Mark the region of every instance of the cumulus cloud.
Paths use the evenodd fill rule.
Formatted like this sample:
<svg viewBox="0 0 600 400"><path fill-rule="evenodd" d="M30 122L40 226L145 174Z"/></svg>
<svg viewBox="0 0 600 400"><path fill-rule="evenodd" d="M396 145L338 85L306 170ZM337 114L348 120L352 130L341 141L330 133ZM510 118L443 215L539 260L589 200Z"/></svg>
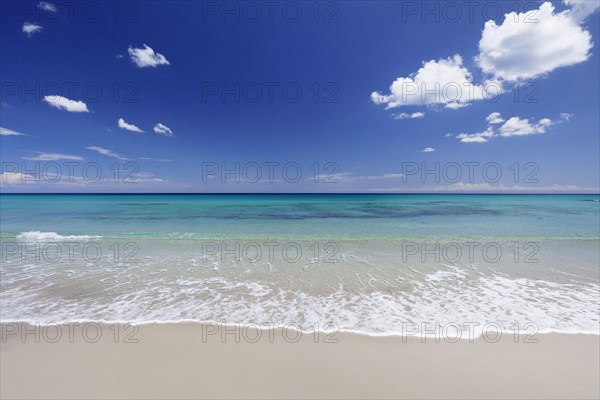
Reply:
<svg viewBox="0 0 600 400"><path fill-rule="evenodd" d="M43 28L42 26L36 24L25 22L22 27L22 32L24 33L29 37L31 37L36 33L40 32Z"/></svg>
<svg viewBox="0 0 600 400"><path fill-rule="evenodd" d="M45 96L43 99L46 103L53 107L70 112L89 112L87 106L84 102L71 100L61 96L55 95L50 96Z"/></svg>
<svg viewBox="0 0 600 400"><path fill-rule="evenodd" d="M545 2L537 9L522 13L512 12L506 15L502 24L498 25L492 20L486 22L479 45L479 54L475 60L483 72L490 74L500 79L512 81L523 79L533 78L550 72L557 68L573 65L586 61L590 56L589 51L592 47L592 39L590 33L579 25L584 17L595 10L598 6L584 5L580 2L567 1L574 8L556 13L551 2Z"/></svg>
<svg viewBox="0 0 600 400"><path fill-rule="evenodd" d="M465 103L453 102L454 103L449 103L444 107L451 109L458 109L466 107L470 104L469 103Z"/></svg>
<svg viewBox="0 0 600 400"><path fill-rule="evenodd" d="M460 133L455 137L464 143L486 143L493 137L499 136L503 137L524 136L538 134L542 134L546 132L548 128L564 121L568 121L572 114L562 113L559 120L552 120L548 118L543 118L536 122L530 122L530 119L522 118L517 116L512 117L505 121L497 111L489 115L486 119L489 125L485 131L471 134L467 133ZM493 125L499 125L497 131Z"/></svg>
<svg viewBox="0 0 600 400"><path fill-rule="evenodd" d="M557 13L551 2L545 2L537 9L521 13L513 12L505 14L503 22L499 25L493 20L488 21L484 26L479 44L479 52L475 59L475 65L490 78L475 82L469 69L463 65L463 58L458 54L445 59L425 61L418 71L405 77L399 77L389 86L389 93L371 92L371 100L376 104L383 104L389 109L407 105L436 105L455 110L465 107L478 100L494 99L505 91L511 81L515 81L542 76L558 68L574 65L588 60L590 56L589 52L593 45L590 33L581 26L588 16L600 9L600 0L562 0L567 9Z"/></svg>
<svg viewBox="0 0 600 400"><path fill-rule="evenodd" d="M498 124L504 122L504 120L499 112L493 112L486 117L486 122L487 120L488 124Z"/></svg>
<svg viewBox="0 0 600 400"><path fill-rule="evenodd" d="M562 0L566 5L571 6L570 14L573 19L579 23L583 22L586 18L600 8L600 1L596 0Z"/></svg>
<svg viewBox="0 0 600 400"><path fill-rule="evenodd" d="M155 133L160 134L167 136L173 136L173 133L171 129L161 123L157 123L154 127L153 129Z"/></svg>
<svg viewBox="0 0 600 400"><path fill-rule="evenodd" d="M52 12L55 13L57 12L57 8L54 4L43 1L42 1L37 4L37 6L38 8L44 11Z"/></svg>
<svg viewBox="0 0 600 400"><path fill-rule="evenodd" d="M423 118L426 114L422 112L415 112L413 113L403 113L393 114L393 118L401 120L402 119L412 119Z"/></svg>
<svg viewBox="0 0 600 400"><path fill-rule="evenodd" d="M81 161L85 159L79 156L67 154L57 153L48 153L39 152L36 156L22 157L26 160L39 161L55 161L62 160Z"/></svg>
<svg viewBox="0 0 600 400"><path fill-rule="evenodd" d="M126 122L125 121L123 118L119 118L118 121L118 126L119 128L134 132L141 133L144 131L140 129L140 128L133 124L130 124Z"/></svg>
<svg viewBox="0 0 600 400"><path fill-rule="evenodd" d="M26 134L19 132L6 128L0 127L0 136L27 136Z"/></svg>
<svg viewBox="0 0 600 400"><path fill-rule="evenodd" d="M461 142L466 143L483 143L488 142L490 138L494 136L494 132L492 127L490 125L485 131L471 134L464 133L460 133L460 134L456 136Z"/></svg>
<svg viewBox="0 0 600 400"><path fill-rule="evenodd" d="M129 160L129 158L124 157L117 153L109 149L104 148L99 146L87 146L86 149L97 152L97 153L120 160L125 161Z"/></svg>
<svg viewBox="0 0 600 400"><path fill-rule="evenodd" d="M160 65L170 65L170 63L165 56L159 53L155 53L153 49L145 44L144 43L144 48L135 48L129 47L128 52L132 61L140 68L149 67L156 67Z"/></svg>
<svg viewBox="0 0 600 400"><path fill-rule="evenodd" d="M427 147L419 151L421 152L428 153L433 152L437 149L431 147Z"/></svg>
<svg viewBox="0 0 600 400"><path fill-rule="evenodd" d="M499 135L503 137L519 136L523 136L537 134L543 134L549 126L553 125L553 121L547 118L540 119L538 123L530 123L528 119L522 119L518 117L512 117L501 126L499 130Z"/></svg>
<svg viewBox="0 0 600 400"><path fill-rule="evenodd" d="M424 62L422 67L415 73L411 74L407 77L398 77L389 88L390 94L382 94L374 91L371 95L371 100L376 104L385 104L387 109L408 105L441 105L451 109L461 108L476 100L487 98L492 98L502 92L502 86L500 82L494 81L487 81L480 85L473 82L472 74L463 65L463 58L457 54L452 57Z"/></svg>

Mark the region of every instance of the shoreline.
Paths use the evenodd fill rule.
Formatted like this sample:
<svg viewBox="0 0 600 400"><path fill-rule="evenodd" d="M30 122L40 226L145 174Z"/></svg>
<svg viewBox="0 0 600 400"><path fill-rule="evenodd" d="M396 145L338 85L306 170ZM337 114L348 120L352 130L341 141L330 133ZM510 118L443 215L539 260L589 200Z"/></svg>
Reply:
<svg viewBox="0 0 600 400"><path fill-rule="evenodd" d="M264 331L273 330L284 330L297 331L307 335L315 334L315 329L302 329L296 326L268 323L264 325L249 323L236 323L198 320L189 319L173 320L128 321L124 320L108 320L76 319L70 320L47 322L35 322L27 320L0 320L0 325L4 334L6 325L20 325L18 335L22 329L22 326L49 328L60 326L64 329L69 329L69 325L75 328L79 325L120 326L130 325L139 327L153 325L170 325L174 326L185 325L204 327L214 325L220 328L259 329ZM417 333L412 333L403 334L402 332L380 333L362 331L354 329L333 329L325 322L326 329L318 328L317 333L329 333L334 332L340 334L362 336L369 338L423 339L432 340L437 338L451 342L455 338L461 341L471 341L482 339L484 333L479 329L472 335L463 336L459 338L454 335L436 335L441 331L437 329L436 333L426 333L422 335ZM577 330L555 330L551 328L546 328L531 332L524 330L502 329L498 330L494 327L489 330L489 334L500 333L504 336L526 336L537 337L541 335L565 335L600 336L600 326L597 331ZM473 324L479 327L487 325L469 322L462 326ZM428 328L436 325L427 323ZM446 325L439 324L438 328L441 328Z"/></svg>
<svg viewBox="0 0 600 400"><path fill-rule="evenodd" d="M58 340L50 333L37 331L39 342L35 342L36 328L29 327L25 342L17 334L6 335L7 324L2 323L1 398L394 398L597 398L600 393L600 342L597 335L551 333L536 335L537 343L524 342L523 337L504 336L494 344L483 340L448 342L423 341L414 337L404 338L396 336L376 337L339 331L332 342L322 333L285 338L285 330L274 328L271 335L251 327L243 331L214 332L212 325L183 322L142 324L134 336L123 328L102 324L100 339L93 328L84 333L79 325Z"/></svg>

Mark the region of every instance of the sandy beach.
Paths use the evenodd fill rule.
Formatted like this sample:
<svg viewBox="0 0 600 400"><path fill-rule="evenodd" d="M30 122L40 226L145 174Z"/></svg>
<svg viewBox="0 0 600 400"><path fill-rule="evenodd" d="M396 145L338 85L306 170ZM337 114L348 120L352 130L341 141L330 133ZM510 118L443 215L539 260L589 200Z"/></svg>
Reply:
<svg viewBox="0 0 600 400"><path fill-rule="evenodd" d="M2 327L1 378L2 384L1 396L5 399L18 398L546 398L598 398L600 392L599 373L599 339L594 335L536 334L537 343L524 343L524 338L506 334L496 343L481 339L452 343L430 337L423 343L419 338L379 337L342 333L327 338L324 334L305 333L298 337L292 332L279 329L263 329L260 333L254 328L229 328L191 323L141 325L137 332L122 326L92 324L83 331L81 325L62 325L60 337L55 326L46 328L4 323Z"/></svg>
<svg viewBox="0 0 600 400"><path fill-rule="evenodd" d="M0 0L0 399L513 399L600 399L600 0L479 1L165 1Z"/></svg>

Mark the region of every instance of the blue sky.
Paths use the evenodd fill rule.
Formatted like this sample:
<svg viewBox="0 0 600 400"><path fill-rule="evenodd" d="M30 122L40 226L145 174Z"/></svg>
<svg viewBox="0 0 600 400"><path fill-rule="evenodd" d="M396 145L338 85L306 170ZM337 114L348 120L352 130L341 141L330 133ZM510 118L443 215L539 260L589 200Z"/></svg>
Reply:
<svg viewBox="0 0 600 400"><path fill-rule="evenodd" d="M21 2L2 1L0 36L2 192L408 192L415 191L598 192L599 182L599 2L478 2L471 10L461 1L452 8L436 2L282 2L262 3L224 2L162 1L100 2Z"/></svg>

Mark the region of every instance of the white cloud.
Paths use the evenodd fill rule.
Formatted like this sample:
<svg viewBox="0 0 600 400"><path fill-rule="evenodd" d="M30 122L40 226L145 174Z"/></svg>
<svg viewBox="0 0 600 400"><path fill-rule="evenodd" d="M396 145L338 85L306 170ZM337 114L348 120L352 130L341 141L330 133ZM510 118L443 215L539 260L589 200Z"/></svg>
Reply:
<svg viewBox="0 0 600 400"><path fill-rule="evenodd" d="M33 36L33 34L40 32L43 28L42 26L36 24L25 22L22 27L22 32L26 34L29 38Z"/></svg>
<svg viewBox="0 0 600 400"><path fill-rule="evenodd" d="M372 192L468 192L496 192L533 193L538 192L542 193L575 192L590 192L597 193L600 188L593 188L581 187L573 185L565 185L555 184L540 186L511 185L501 184L479 183L467 183L459 182L446 185L411 187L404 187L400 186L383 188L378 188L368 189Z"/></svg>
<svg viewBox="0 0 600 400"><path fill-rule="evenodd" d="M85 159L79 156L59 153L45 153L39 152L36 156L22 157L26 160L39 161L53 161L64 160L81 161Z"/></svg>
<svg viewBox="0 0 600 400"><path fill-rule="evenodd" d="M489 115L486 119L489 125L485 131L471 134L465 133L461 133L455 136L463 143L484 143L488 142L490 138L498 136L504 137L523 136L545 133L548 128L555 125L568 120L572 117L572 114L565 113L561 113L560 120L552 120L548 118L542 118L536 124L527 119L521 118L517 116L509 118L507 121L501 118L500 113L494 112ZM500 124L505 122L499 127L496 133L494 125Z"/></svg>
<svg viewBox="0 0 600 400"><path fill-rule="evenodd" d="M428 153L433 152L437 149L431 147L427 147L422 150L419 151L421 152Z"/></svg>
<svg viewBox="0 0 600 400"><path fill-rule="evenodd" d="M155 53L154 50L145 44L144 43L144 48L135 48L129 47L128 52L132 61L140 68L149 67L155 67L161 65L170 65L170 63L165 56L159 53Z"/></svg>
<svg viewBox="0 0 600 400"><path fill-rule="evenodd" d="M568 122L574 115L570 113L561 113L560 115L561 119Z"/></svg>
<svg viewBox="0 0 600 400"><path fill-rule="evenodd" d="M118 127L122 129L128 130L134 132L141 133L144 131L135 125L127 123L123 118L119 118L118 123Z"/></svg>
<svg viewBox="0 0 600 400"><path fill-rule="evenodd" d="M470 104L468 103L464 103L454 102L446 105L445 107L450 109L454 109L454 110L466 107Z"/></svg>
<svg viewBox="0 0 600 400"><path fill-rule="evenodd" d="M173 136L173 133L171 129L161 123L157 123L154 127L153 129L155 133L160 134L167 136Z"/></svg>
<svg viewBox="0 0 600 400"><path fill-rule="evenodd" d="M503 137L519 136L523 136L535 134L542 134L546 132L546 128L552 125L553 123L550 119L546 118L541 119L537 124L529 122L529 119L522 119L518 117L512 117L503 124L499 129L499 135Z"/></svg>
<svg viewBox="0 0 600 400"><path fill-rule="evenodd" d="M470 71L463 64L462 57L457 54L452 57L424 62L418 71L405 77L399 77L389 86L389 93L385 94L375 91L371 93L371 100L376 104L385 104L386 110L407 105L436 105L451 109L459 109L465 107L478 100L491 100L502 94L508 86L508 82L537 77L548 73L557 68L573 65L586 61L590 56L589 51L593 46L591 34L581 26L585 19L600 8L600 0L562 0L568 9L558 13L554 13L554 6L549 2L542 3L539 8L522 13L512 12L504 15L504 20L499 26L492 20L485 23L479 43L479 53L475 59L475 64L490 78L474 82ZM406 118L409 114L398 114L400 120Z"/></svg>
<svg viewBox="0 0 600 400"><path fill-rule="evenodd" d="M87 146L86 149L93 151L95 151L100 154L103 155L114 158L119 159L117 160L127 161L130 159L125 157L124 157L117 153L109 149L104 148L99 146Z"/></svg>
<svg viewBox="0 0 600 400"><path fill-rule="evenodd" d="M490 138L494 136L493 128L490 125L485 131L477 133L472 134L462 133L456 136L463 143L484 143L488 142Z"/></svg>
<svg viewBox="0 0 600 400"><path fill-rule="evenodd" d="M42 99L51 106L60 109L70 112L89 112L87 106L84 102L71 100L61 96L54 95L52 96L46 96Z"/></svg>
<svg viewBox="0 0 600 400"><path fill-rule="evenodd" d="M343 172L341 173L337 173L333 175L323 174L318 176L319 181L332 182L340 182L342 183L360 181L382 180L389 179L396 179L403 178L405 175L401 173L386 173L381 175L359 176L353 173L349 172ZM312 177L308 180L312 180L315 178Z"/></svg>
<svg viewBox="0 0 600 400"><path fill-rule="evenodd" d="M35 181L35 176L18 172L5 172L0 175L0 184L15 184L26 183Z"/></svg>
<svg viewBox="0 0 600 400"><path fill-rule="evenodd" d="M385 179L394 179L403 178L405 175L402 173L386 173L382 175L372 176L368 176L363 178L370 180Z"/></svg>
<svg viewBox="0 0 600 400"><path fill-rule="evenodd" d="M597 10L600 6L600 1L596 0L562 0L567 5L572 7L570 13L572 18L579 23L583 22L586 18Z"/></svg>
<svg viewBox="0 0 600 400"><path fill-rule="evenodd" d="M545 2L538 9L522 13L512 12L506 15L503 23L499 26L492 20L486 22L479 45L479 54L476 59L479 66L485 73L492 74L497 78L511 81L536 77L550 72L557 68L573 65L586 61L590 56L589 51L592 47L592 39L590 33L579 26L581 14L589 12L592 7L573 3L575 8L558 13L554 13L554 6L549 2Z"/></svg>
<svg viewBox="0 0 600 400"><path fill-rule="evenodd" d="M74 189L74 193L81 192L77 189L83 189L82 193L90 191L85 189L89 187L92 192L97 192L101 189L108 189L105 191L123 191L115 185L114 179L110 177L102 178L98 180L91 181L78 176L67 176L49 172L42 177L34 175L17 172L5 172L0 175L0 187L11 185L26 185L31 189L42 188L51 186L55 188ZM145 187L152 193L156 187L155 184L168 182L168 180L162 179L149 172L138 172L133 176L125 178L125 182L141 184L151 184Z"/></svg>
<svg viewBox="0 0 600 400"><path fill-rule="evenodd" d="M398 120L405 119L412 119L423 118L426 114L422 112L415 112L413 113L405 113L393 114L393 118Z"/></svg>
<svg viewBox="0 0 600 400"><path fill-rule="evenodd" d="M19 132L6 128L0 127L0 136L29 136L25 134L20 132Z"/></svg>
<svg viewBox="0 0 600 400"><path fill-rule="evenodd" d="M42 10L51 12L55 13L57 12L57 8L54 4L43 1L42 1L38 3L37 7Z"/></svg>
<svg viewBox="0 0 600 400"><path fill-rule="evenodd" d="M137 157L141 160L149 161L166 162L172 162L172 160L168 159L158 159L147 157Z"/></svg>
<svg viewBox="0 0 600 400"><path fill-rule="evenodd" d="M461 56L457 54L449 58L424 62L422 67L415 73L411 74L407 77L399 77L389 86L390 93L385 95L378 92L373 92L370 97L375 104L385 104L387 109L408 105L443 105L447 108L454 109L461 108L476 100L480 100L486 98L490 99L502 92L502 84L497 81L487 81L482 85L474 84L471 73L463 65L463 61Z"/></svg>
<svg viewBox="0 0 600 400"><path fill-rule="evenodd" d="M125 161L130 161L133 159L122 155L112 150L98 146L92 145L94 146L89 146L85 147L86 149L97 152L97 153L120 160ZM147 161L166 162L170 162L173 160L165 159L159 159L147 157L136 157L134 158Z"/></svg>
<svg viewBox="0 0 600 400"><path fill-rule="evenodd" d="M488 124L498 124L504 122L504 120L499 112L493 112L486 117L486 122L487 120Z"/></svg>

